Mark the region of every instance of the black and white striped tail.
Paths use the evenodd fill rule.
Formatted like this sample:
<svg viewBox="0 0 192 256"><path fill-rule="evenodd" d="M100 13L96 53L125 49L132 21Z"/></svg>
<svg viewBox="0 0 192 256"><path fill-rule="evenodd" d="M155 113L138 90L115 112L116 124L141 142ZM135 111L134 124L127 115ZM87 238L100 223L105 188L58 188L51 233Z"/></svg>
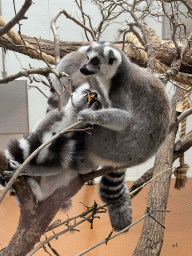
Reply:
<svg viewBox="0 0 192 256"><path fill-rule="evenodd" d="M117 231L121 230L131 224L132 220L132 211L131 200L129 190L125 182L125 170L120 170L116 172L112 172L102 177L100 182L99 191L101 199L106 203L109 204L108 209L110 219L112 227Z"/></svg>

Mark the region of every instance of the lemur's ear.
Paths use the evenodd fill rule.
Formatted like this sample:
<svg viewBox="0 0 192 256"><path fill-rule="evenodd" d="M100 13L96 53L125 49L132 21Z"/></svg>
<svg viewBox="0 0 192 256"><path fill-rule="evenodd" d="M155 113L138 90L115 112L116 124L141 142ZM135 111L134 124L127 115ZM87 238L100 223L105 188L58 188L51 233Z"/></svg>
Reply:
<svg viewBox="0 0 192 256"><path fill-rule="evenodd" d="M113 64L116 59L115 55L112 49L111 51L110 49L109 53L109 57L108 64L111 65Z"/></svg>
<svg viewBox="0 0 192 256"><path fill-rule="evenodd" d="M79 48L78 51L84 54L86 54L88 50L90 47L91 46L83 46Z"/></svg>

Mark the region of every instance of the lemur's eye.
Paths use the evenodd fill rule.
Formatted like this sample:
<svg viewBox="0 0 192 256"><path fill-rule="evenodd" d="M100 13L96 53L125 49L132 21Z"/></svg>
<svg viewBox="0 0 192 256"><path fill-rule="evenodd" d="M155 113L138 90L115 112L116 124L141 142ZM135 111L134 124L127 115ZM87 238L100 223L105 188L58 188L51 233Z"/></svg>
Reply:
<svg viewBox="0 0 192 256"><path fill-rule="evenodd" d="M115 59L116 58L109 58L108 64L111 65L114 63Z"/></svg>
<svg viewBox="0 0 192 256"><path fill-rule="evenodd" d="M99 63L99 59L96 57L95 57L91 60L91 64L96 65L100 64Z"/></svg>

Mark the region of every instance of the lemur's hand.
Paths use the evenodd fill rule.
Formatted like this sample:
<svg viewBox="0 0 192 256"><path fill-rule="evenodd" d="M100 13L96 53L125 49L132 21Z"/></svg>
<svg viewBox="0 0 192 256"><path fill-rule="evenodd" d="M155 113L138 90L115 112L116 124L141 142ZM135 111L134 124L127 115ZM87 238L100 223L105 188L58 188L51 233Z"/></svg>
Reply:
<svg viewBox="0 0 192 256"><path fill-rule="evenodd" d="M94 123L95 119L96 115L95 116L96 112L95 114L96 111L93 110L89 108L90 109L86 109L84 110L79 112L78 117L78 121L82 121L90 124L94 124L95 122Z"/></svg>
<svg viewBox="0 0 192 256"><path fill-rule="evenodd" d="M12 160L8 160L8 168L10 169L6 170L2 170L1 173L3 174L0 174L0 185L4 187L6 186L9 180L13 175L18 168L19 168L21 164L19 162Z"/></svg>

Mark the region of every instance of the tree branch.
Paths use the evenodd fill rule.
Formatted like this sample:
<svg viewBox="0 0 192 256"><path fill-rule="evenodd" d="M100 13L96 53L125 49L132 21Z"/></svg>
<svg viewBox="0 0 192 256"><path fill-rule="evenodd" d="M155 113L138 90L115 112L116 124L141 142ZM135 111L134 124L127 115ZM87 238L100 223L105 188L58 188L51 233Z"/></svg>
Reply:
<svg viewBox="0 0 192 256"><path fill-rule="evenodd" d="M174 154L174 161L178 154L179 154L188 150L192 145L192 131L189 132L189 133L185 135L176 142L174 147L175 153L174 151L175 156Z"/></svg>
<svg viewBox="0 0 192 256"><path fill-rule="evenodd" d="M32 0L25 0L25 2L19 12L15 15L13 19L6 24L3 28L0 28L0 36L1 36L6 33L13 27L14 27L16 23L17 23L22 19L26 19L25 16L24 16L27 11L31 5L32 4Z"/></svg>
<svg viewBox="0 0 192 256"><path fill-rule="evenodd" d="M100 245L105 243L105 244L110 240L126 232L135 225L144 219L148 216L149 216L149 213L147 213L133 223L131 224L127 227L113 235L112 235L108 238L103 240L89 248L75 256L80 256L84 255L88 252L97 247Z"/></svg>
<svg viewBox="0 0 192 256"><path fill-rule="evenodd" d="M4 47L5 49L9 49L18 52L20 52L29 56L32 58L38 59L42 60L42 56L48 63L53 64L55 63L55 59L51 56L49 56L45 53L40 54L40 52L38 49L39 46L37 42L36 43L36 48L34 48L26 42L23 42L23 37L21 40L21 37L12 29L10 29L5 36L1 36L0 39L0 46ZM1 16L0 17L0 26L5 26L7 23L3 20ZM21 48L23 49L20 49Z"/></svg>
<svg viewBox="0 0 192 256"><path fill-rule="evenodd" d="M174 146L175 138L177 131L177 127L167 136L166 140L156 155L155 160L153 171L153 175L155 176L161 171L167 169L171 170L160 176L156 179L152 181L147 201L147 206L153 209L157 209L166 210L168 197L171 178L173 159ZM146 218L144 222L143 229L138 243L132 256L147 255L153 255L155 250L155 255L160 255L162 244L163 239L164 231L158 224L153 222L150 218ZM171 102L172 104L172 112L171 121L175 120L177 114L175 110L176 103L181 100L184 92L177 88ZM165 220L165 215L162 211L158 213L156 213L154 217L161 223L164 224ZM155 241L150 238L154 236L156 237Z"/></svg>
<svg viewBox="0 0 192 256"><path fill-rule="evenodd" d="M60 48L60 42L59 35L56 28L56 21L61 14L62 14L62 10L59 10L54 16L51 21L51 27L54 37L54 41L55 57L55 65L57 66L60 61L60 51L59 46Z"/></svg>
<svg viewBox="0 0 192 256"><path fill-rule="evenodd" d="M135 59L140 59L142 63L147 63L148 59L147 54L144 49L142 50L143 47L139 41L133 33L129 33L131 34L128 34L126 39L129 44L129 45L126 50L127 55L128 55L133 62L136 62ZM155 69L158 73L162 73L163 75L166 71L167 72L167 80L171 79L171 77L173 78L172 79L180 83L185 84L192 85L192 77L191 75L187 75L183 73L179 73L176 75L175 74L177 73L176 71L174 75L176 76L171 76L173 75L172 70L170 71L170 68L161 63L157 60L155 62ZM168 74L170 73L171 75L170 77ZM165 54L165 58L167 58L166 56ZM134 45L135 47L132 46ZM166 78L165 81L166 83Z"/></svg>
<svg viewBox="0 0 192 256"><path fill-rule="evenodd" d="M44 67L46 68L31 69L22 71L20 71L17 73L13 75L11 75L5 78L1 79L0 80L0 84L7 83L16 79L24 76L25 77L29 77L29 75L36 74L38 74L46 76L50 73L55 73L55 72L52 68L48 67Z"/></svg>
<svg viewBox="0 0 192 256"><path fill-rule="evenodd" d="M165 72L164 74L159 77L161 81L165 84L171 79L175 77L178 73L180 69L182 60L187 53L188 53L190 49L190 45L192 40L192 33L190 33L190 34L187 39L186 39L182 49L179 52L180 56L177 56L173 62L170 69Z"/></svg>
<svg viewBox="0 0 192 256"><path fill-rule="evenodd" d="M60 9L61 13L63 13L66 17L67 18L68 18L75 22L75 23L81 27L85 30L89 32L94 42L95 40L96 42L96 39L93 31L86 26L82 23L70 15L64 10L66 9L62 9L61 11Z"/></svg>

